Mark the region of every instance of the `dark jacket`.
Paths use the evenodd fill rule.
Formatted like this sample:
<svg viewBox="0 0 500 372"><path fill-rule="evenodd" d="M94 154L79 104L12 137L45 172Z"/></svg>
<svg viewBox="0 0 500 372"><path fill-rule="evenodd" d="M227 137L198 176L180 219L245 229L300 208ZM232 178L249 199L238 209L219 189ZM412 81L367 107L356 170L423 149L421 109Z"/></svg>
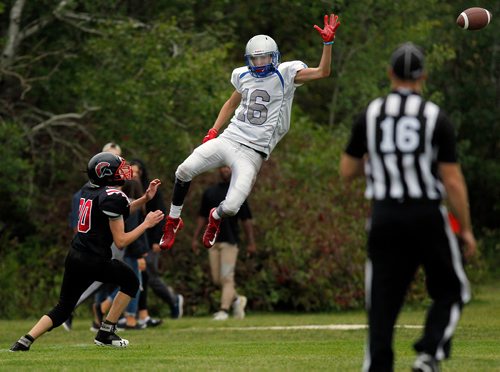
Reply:
<svg viewBox="0 0 500 372"><path fill-rule="evenodd" d="M146 203L146 213L149 213L151 211L161 210L163 213L167 213L166 207L161 191L158 189L157 193L150 201ZM148 239L149 247L153 244L159 242L163 233L164 220L152 228L148 229L146 234ZM141 181L144 191L146 191L149 185L150 181L147 169L143 161L139 159L131 159L129 163L138 165L141 170L142 170Z"/></svg>

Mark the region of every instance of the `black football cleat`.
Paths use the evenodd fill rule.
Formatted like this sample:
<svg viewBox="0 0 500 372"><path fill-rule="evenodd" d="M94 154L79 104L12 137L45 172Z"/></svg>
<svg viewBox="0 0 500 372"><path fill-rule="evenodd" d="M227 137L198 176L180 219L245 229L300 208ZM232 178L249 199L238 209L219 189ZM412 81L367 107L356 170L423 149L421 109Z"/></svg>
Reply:
<svg viewBox="0 0 500 372"><path fill-rule="evenodd" d="M26 346L25 344L21 343L22 341L21 339L13 344L9 350L11 352L25 351L29 351L30 350L30 346Z"/></svg>
<svg viewBox="0 0 500 372"><path fill-rule="evenodd" d="M96 336L94 340L94 343L99 346L106 346L119 348L123 348L128 347L129 341L120 337L115 333L117 326L103 323Z"/></svg>

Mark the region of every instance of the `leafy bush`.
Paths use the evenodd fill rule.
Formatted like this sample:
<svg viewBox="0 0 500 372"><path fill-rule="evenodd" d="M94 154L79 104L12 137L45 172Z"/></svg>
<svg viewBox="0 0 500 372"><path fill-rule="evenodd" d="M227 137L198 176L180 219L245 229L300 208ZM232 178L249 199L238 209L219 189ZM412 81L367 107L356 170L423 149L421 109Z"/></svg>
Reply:
<svg viewBox="0 0 500 372"><path fill-rule="evenodd" d="M195 148L233 88L228 80L232 68L242 64L242 46L254 32L270 33L277 39L285 60L300 59L314 67L319 57L322 43L310 25L321 22L324 5L315 2L305 6L299 1L278 2L261 8L249 3L177 1L129 7L125 4L104 6L88 2L74 4L73 10L89 16L89 23L75 24L54 19L50 2L27 2L21 23L26 25L53 20L46 28L22 40L9 78L2 74L0 132L2 165L0 183L0 296L13 300L1 302L0 317L34 314L56 302L64 259L71 233L66 222L72 193L82 185L87 159L111 139L123 146L126 157L143 157L153 176L163 179L162 190L168 204L175 167ZM254 211L259 251L255 258L241 258L236 274L240 288L251 300L251 306L258 309L298 309L310 311L362 307L365 248L364 220L369 213L369 204L362 198L363 180L348 188L339 181L337 164L348 135L347 123L369 100L388 90L385 68L392 47L409 38L427 49L427 67L431 77L423 94L444 106L458 127L461 159L469 188L473 218L480 241L481 256L470 265L471 279L480 281L500 260L498 245L499 175L497 156L499 107L496 96L499 66L495 59L495 29L490 27L478 33L449 31L449 15L465 8L466 2L439 2L435 0L401 3L362 1L337 3L336 9L343 23L334 48L332 78L308 84L298 89L291 131L263 167L250 199ZM163 254L166 280L187 297L189 313L204 313L218 306L218 293L210 282L207 258L190 253L190 241L201 192L208 183L215 181L214 172L197 177L188 196L184 214L186 226L173 251ZM89 107L100 107L79 120L35 133L29 131L52 115L83 112ZM416 303L425 293L421 272L409 296ZM165 313L165 306L151 296L152 309ZM7 25L9 13L0 3L0 14ZM283 8L288 15L287 22L279 21ZM2 39L6 43L8 26L3 28ZM358 21L364 27L345 27Z"/></svg>
<svg viewBox="0 0 500 372"><path fill-rule="evenodd" d="M7 240L5 235L0 244L10 249L0 252L0 295L7 301L2 301L0 307L0 317L4 318L25 317L34 315L38 316L52 308L57 302L63 274L62 270L65 254L58 247L45 245L33 237L21 242L14 240Z"/></svg>
<svg viewBox="0 0 500 372"><path fill-rule="evenodd" d="M36 190L34 186L34 171L32 163L25 157L29 144L25 139L23 129L19 124L14 122L0 121L0 142L6 145L0 146L0 157L2 160L0 183L0 234L4 231L10 231L20 235L28 232L32 226L29 217L29 211L33 206L36 195ZM2 248L0 245L0 253Z"/></svg>

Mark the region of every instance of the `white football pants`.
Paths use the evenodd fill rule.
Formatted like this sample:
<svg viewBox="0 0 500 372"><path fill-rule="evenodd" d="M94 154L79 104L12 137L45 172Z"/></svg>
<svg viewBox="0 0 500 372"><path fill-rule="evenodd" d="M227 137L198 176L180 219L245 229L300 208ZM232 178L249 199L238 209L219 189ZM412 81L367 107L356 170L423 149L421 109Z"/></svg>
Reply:
<svg viewBox="0 0 500 372"><path fill-rule="evenodd" d="M203 144L196 148L190 156L178 167L175 176L181 181L188 182L198 175L206 171L223 166L230 166L232 173L230 184L225 200L222 202L217 211L222 217L235 215L249 195L256 180L257 175L263 163L263 157L256 151L246 146L234 141L224 138L218 137Z"/></svg>

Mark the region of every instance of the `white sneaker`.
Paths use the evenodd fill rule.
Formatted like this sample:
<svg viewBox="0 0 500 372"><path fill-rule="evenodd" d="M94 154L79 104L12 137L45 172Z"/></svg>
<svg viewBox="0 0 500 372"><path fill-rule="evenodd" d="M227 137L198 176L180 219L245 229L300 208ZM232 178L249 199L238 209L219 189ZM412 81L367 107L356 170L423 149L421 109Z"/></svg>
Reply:
<svg viewBox="0 0 500 372"><path fill-rule="evenodd" d="M412 372L439 372L440 370L439 361L437 361L434 357L430 355L425 353L420 353L417 357L412 367Z"/></svg>
<svg viewBox="0 0 500 372"><path fill-rule="evenodd" d="M214 312L213 320L222 321L227 320L228 318L228 313L222 310L215 313Z"/></svg>
<svg viewBox="0 0 500 372"><path fill-rule="evenodd" d="M176 302L171 311L171 318L175 319L179 319L182 318L183 314L183 307L184 299L183 295L179 294L177 294L176 297Z"/></svg>
<svg viewBox="0 0 500 372"><path fill-rule="evenodd" d="M234 301L232 306L233 310L233 315L235 319L243 319L245 316L245 309L247 302L247 298L244 296L237 296L236 300Z"/></svg>

